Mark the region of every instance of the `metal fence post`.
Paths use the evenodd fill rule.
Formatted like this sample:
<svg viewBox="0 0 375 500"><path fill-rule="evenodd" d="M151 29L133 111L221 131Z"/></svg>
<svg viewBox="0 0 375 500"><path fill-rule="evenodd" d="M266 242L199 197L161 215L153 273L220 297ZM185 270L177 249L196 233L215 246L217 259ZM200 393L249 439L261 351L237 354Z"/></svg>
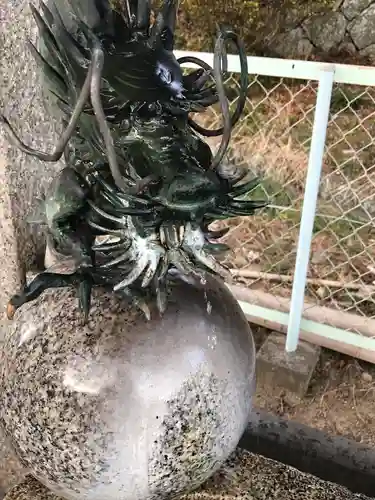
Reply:
<svg viewBox="0 0 375 500"><path fill-rule="evenodd" d="M320 73L314 122L305 189L298 244L290 310L285 350L292 353L297 349L299 338L300 325L303 313L304 300L306 283L313 230L324 152L334 78L334 68L329 66Z"/></svg>

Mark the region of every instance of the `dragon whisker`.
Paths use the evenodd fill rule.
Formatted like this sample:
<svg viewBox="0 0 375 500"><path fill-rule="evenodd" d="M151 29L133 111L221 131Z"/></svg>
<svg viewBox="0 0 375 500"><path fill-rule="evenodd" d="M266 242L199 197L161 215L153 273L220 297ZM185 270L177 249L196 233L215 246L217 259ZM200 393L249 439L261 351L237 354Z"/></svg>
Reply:
<svg viewBox="0 0 375 500"><path fill-rule="evenodd" d="M91 99L94 110L106 147L108 160L113 178L118 188L123 191L127 190L128 186L125 182L120 172L119 166L117 161L117 157L110 129L106 121L106 117L101 102L101 85L102 71L104 63L104 53L102 49L98 47L96 47L93 52L93 65L90 89L91 93Z"/></svg>
<svg viewBox="0 0 375 500"><path fill-rule="evenodd" d="M221 143L211 163L211 168L215 170L223 158L228 147L231 136L231 132L232 126L229 107L229 103L225 91L221 68L222 64L223 50L225 43L224 39L220 36L219 36L216 43L214 55L214 72L219 100L224 123Z"/></svg>
<svg viewBox="0 0 375 500"><path fill-rule="evenodd" d="M187 62L192 62L214 73L219 100L224 121L224 126L215 130L207 129L199 125L191 118L189 118L189 124L195 131L204 136L211 137L223 136L218 152L216 153L212 168L215 169L224 155L229 143L231 129L238 121L242 113L246 103L246 98L248 83L248 73L246 53L243 44L233 32L224 32L219 34L215 47L214 62L214 67L213 69L206 63L195 57L190 57L182 58L178 61ZM231 118L222 76L222 72L226 72L226 58L225 41L229 39L233 40L239 50L241 68L240 79L240 93L236 108Z"/></svg>
<svg viewBox="0 0 375 500"><path fill-rule="evenodd" d="M140 196L135 196L129 193L122 192L118 192L107 183L102 177L98 175L97 178L98 182L105 188L105 193L109 196L111 195L113 198L113 203L117 203L119 198L123 204L122 206L125 206L124 203L129 203L129 201L134 202L134 203L143 206L150 206L150 200L145 200L139 197ZM130 187L135 187L136 185L135 180Z"/></svg>
<svg viewBox="0 0 375 500"><path fill-rule="evenodd" d="M107 192L101 192L101 196L108 202L109 202L114 209L121 209L124 207L124 203L120 200L111 195Z"/></svg>
<svg viewBox="0 0 375 500"><path fill-rule="evenodd" d="M177 62L181 65L185 63L191 63L195 64L199 66L211 74L213 73L213 68L207 63L201 59L194 56L184 56L182 57L177 59Z"/></svg>
<svg viewBox="0 0 375 500"><path fill-rule="evenodd" d="M124 230L106 228L98 224L91 220L88 220L88 223L92 228L97 230L105 234L110 234L119 236L123 236L124 234Z"/></svg>
<svg viewBox="0 0 375 500"><path fill-rule="evenodd" d="M124 250L129 248L129 243L128 241L126 242L119 242L108 244L101 244L95 245L91 248L95 251L102 252Z"/></svg>
<svg viewBox="0 0 375 500"><path fill-rule="evenodd" d="M209 97L203 98L195 102L194 105L198 105L203 107L204 108L208 107L217 103L218 101L219 103L219 98L216 96L214 95Z"/></svg>
<svg viewBox="0 0 375 500"><path fill-rule="evenodd" d="M125 215L138 216L147 215L155 213L155 208L153 209L146 209L128 208L124 208L118 211Z"/></svg>
<svg viewBox="0 0 375 500"><path fill-rule="evenodd" d="M104 218L113 222L120 224L125 225L126 221L126 220L125 216L120 218L109 214L97 206L90 200L88 200L88 203L93 210Z"/></svg>
<svg viewBox="0 0 375 500"><path fill-rule="evenodd" d="M226 235L228 233L229 229L230 228L223 228L223 229L215 231L208 230L204 230L204 233L205 237L211 240L219 239Z"/></svg>
<svg viewBox="0 0 375 500"><path fill-rule="evenodd" d="M204 87L204 86L208 81L209 79L213 77L213 72L211 68L208 72L208 70L204 70L204 72L194 83L196 89L199 90Z"/></svg>
<svg viewBox="0 0 375 500"><path fill-rule="evenodd" d="M218 98L217 94L216 85L209 85L211 86L202 89L198 92L196 91L190 96L190 94L187 94L187 97L192 99L193 100L198 100L215 95Z"/></svg>
<svg viewBox="0 0 375 500"><path fill-rule="evenodd" d="M264 207L266 203L262 201L257 201L237 200L231 199L229 203L228 202L228 207L233 210L246 210L244 211L250 210L259 209Z"/></svg>
<svg viewBox="0 0 375 500"><path fill-rule="evenodd" d="M222 254L227 252L231 249L228 245L221 243L213 243L209 241L203 246L203 250L206 251L211 254Z"/></svg>

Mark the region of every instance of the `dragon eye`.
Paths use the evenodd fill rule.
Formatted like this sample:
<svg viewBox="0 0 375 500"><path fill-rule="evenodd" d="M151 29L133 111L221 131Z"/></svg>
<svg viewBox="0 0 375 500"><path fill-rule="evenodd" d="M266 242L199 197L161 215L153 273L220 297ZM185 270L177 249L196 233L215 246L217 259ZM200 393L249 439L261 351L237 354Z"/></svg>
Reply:
<svg viewBox="0 0 375 500"><path fill-rule="evenodd" d="M165 82L166 84L170 84L172 81L172 75L170 71L166 70L162 72L162 78Z"/></svg>
<svg viewBox="0 0 375 500"><path fill-rule="evenodd" d="M172 83L172 75L171 71L164 67L159 67L158 70L158 75L162 81L164 83L168 85Z"/></svg>

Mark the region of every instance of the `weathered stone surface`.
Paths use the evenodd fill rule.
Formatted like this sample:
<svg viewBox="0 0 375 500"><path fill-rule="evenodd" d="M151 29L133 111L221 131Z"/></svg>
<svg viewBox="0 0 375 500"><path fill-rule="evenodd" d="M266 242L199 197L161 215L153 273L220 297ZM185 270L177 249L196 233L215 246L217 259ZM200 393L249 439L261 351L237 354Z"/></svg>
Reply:
<svg viewBox="0 0 375 500"><path fill-rule="evenodd" d="M313 46L309 40L305 36L302 28L299 27L287 32L279 35L275 37L273 51L278 55L282 57L291 58L295 58L300 57L305 58L311 55L313 51Z"/></svg>
<svg viewBox="0 0 375 500"><path fill-rule="evenodd" d="M373 3L373 0L344 0L344 1L341 7L341 11L348 20L352 20L359 15Z"/></svg>
<svg viewBox="0 0 375 500"><path fill-rule="evenodd" d="M366 47L359 52L360 55L368 58L375 61L375 43ZM373 202L372 204L371 202L368 204L372 206L366 207L366 209L368 209L372 212L374 212Z"/></svg>
<svg viewBox="0 0 375 500"><path fill-rule="evenodd" d="M274 37L270 50L282 57L291 58L305 58L317 52L321 53L335 53L339 57L340 53L349 54L357 58L363 57L371 60L375 59L373 48L365 49L375 44L375 32L373 28L375 24L375 0L346 0L341 6L339 5L328 12L311 16L303 21L298 16L299 10L293 11L285 17L284 25L284 31Z"/></svg>
<svg viewBox="0 0 375 500"><path fill-rule="evenodd" d="M255 348L249 325L237 302L223 283L208 274L204 284L199 280L176 282L173 287L164 316L153 312L150 322L122 298L95 288L88 324L83 326L75 290L61 289L48 292L19 309L0 353L0 424L11 439L17 453L32 474L56 493L71 499L143 500L168 497L188 492L208 479L235 449L247 425L251 410L255 378Z"/></svg>
<svg viewBox="0 0 375 500"><path fill-rule="evenodd" d="M25 156L10 144L0 125L0 257L1 261L0 272L0 346L8 325L3 319L5 305L10 295L16 291L22 281L25 269L34 261L37 246L36 239L31 228L26 224L26 218L35 206L35 195L39 193L57 166L44 164L34 158ZM36 33L27 0L0 0L0 109L9 119L26 143L38 148L50 150L58 136L59 125L56 119L48 117L41 100L41 91L32 56L26 49L25 41L29 36L34 42ZM0 432L0 488L5 490L16 483L23 474L23 469Z"/></svg>
<svg viewBox="0 0 375 500"><path fill-rule="evenodd" d="M14 486L24 478L25 472L24 468L22 467L17 458L14 451L6 438L0 428L0 499L1 497L1 491L5 492L10 488Z"/></svg>
<svg viewBox="0 0 375 500"><path fill-rule="evenodd" d="M294 29L300 26L302 22L306 17L306 15L304 11L300 9L296 8L288 8L285 14L285 17L283 21L284 31L289 31L290 29Z"/></svg>
<svg viewBox="0 0 375 500"><path fill-rule="evenodd" d="M358 50L361 50L375 43L375 32L374 28L375 24L375 4L372 4L357 18L349 25L348 30L354 43Z"/></svg>
<svg viewBox="0 0 375 500"><path fill-rule="evenodd" d="M347 34L344 38L344 39L340 45L338 46L337 51L338 53L342 53L349 54L354 56L358 54L357 48L355 46L348 35Z"/></svg>
<svg viewBox="0 0 375 500"><path fill-rule="evenodd" d="M26 0L16 0L11 2L0 0L0 107L24 141L35 148L51 151L58 138L58 134L61 129L58 119L50 116L42 100L40 80L37 74L34 61L26 46L27 37L35 42L36 28ZM0 125L0 255L3 264L0 268L0 311L2 316L9 295L15 292L24 277L25 272L33 263L43 240L36 237L35 228L28 225L26 219L36 207L36 196L40 194L46 184L60 165L43 163L35 158L24 155L11 145Z"/></svg>
<svg viewBox="0 0 375 500"><path fill-rule="evenodd" d="M285 350L285 335L273 331L268 337L257 353L257 390L266 393L270 396L278 397L282 394L285 394L288 400L292 403L304 397L320 355L320 347L301 341L298 345L296 352L288 354Z"/></svg>
<svg viewBox="0 0 375 500"><path fill-rule="evenodd" d="M222 468L198 490L180 498L180 500L310 500L374 500L362 495L352 493L346 489L331 483L320 480L313 476L302 473L295 469L266 458L256 455L238 448ZM24 481L11 490L4 500L60 500L32 477L28 475Z"/></svg>
<svg viewBox="0 0 375 500"><path fill-rule="evenodd" d="M328 52L339 45L344 39L347 22L343 14L339 12L330 12L321 15L317 15L310 18L303 23L303 27L306 33L308 38L314 46L323 51Z"/></svg>

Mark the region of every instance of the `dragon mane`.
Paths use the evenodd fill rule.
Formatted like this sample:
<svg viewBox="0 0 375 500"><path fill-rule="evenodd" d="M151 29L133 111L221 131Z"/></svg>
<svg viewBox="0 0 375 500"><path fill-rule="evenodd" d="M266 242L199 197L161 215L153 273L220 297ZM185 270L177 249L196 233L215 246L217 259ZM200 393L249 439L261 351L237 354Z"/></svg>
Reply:
<svg viewBox="0 0 375 500"><path fill-rule="evenodd" d="M89 275L90 284L106 284L143 304L142 296L151 292L156 295L159 310L165 310L168 272L173 268L186 275L200 276L202 270L229 276L225 268L213 257L229 248L217 241L226 231L211 231L208 225L217 220L249 215L265 203L242 198L256 186L257 179L241 183L247 172L234 168L228 173L221 164L229 142L232 127L238 120L244 108L248 81L247 61L242 43L231 30L218 31L213 68L194 57L175 58L173 52L178 0L165 0L152 23L149 0L124 0L122 10L115 9L109 0L50 0L48 6L41 1L40 11L30 6L39 30L39 47L28 44L44 77L46 86L62 111L66 129L61 139L68 166L94 188L84 201L83 221L91 227L92 237L107 234L109 241L95 243L88 253L95 252L95 260L81 272L79 266L65 283L76 284ZM230 115L223 79L226 68L225 42L230 39L238 46L241 64L240 93L234 113ZM138 136L144 132L147 136L140 150L150 148L149 143L156 129L160 136L153 146L153 164L149 162L150 175L144 179L139 176L137 162L148 162L146 154L133 154L131 132L137 119L143 124ZM190 113L202 111L218 102L223 113L223 127L213 131L205 129L192 120ZM12 307L28 301L25 296L36 297L36 290L49 288L50 271L13 298ZM1 119L16 143L23 151L48 161L56 161L58 155L38 152L24 145L17 137L6 119ZM198 134L205 136L222 136L221 144L215 156ZM185 75L181 65L187 62L196 63L200 68ZM152 170L156 161L167 174L157 177ZM157 150L162 140L168 154ZM84 301L87 313L91 286ZM80 189L85 184L79 180Z"/></svg>

